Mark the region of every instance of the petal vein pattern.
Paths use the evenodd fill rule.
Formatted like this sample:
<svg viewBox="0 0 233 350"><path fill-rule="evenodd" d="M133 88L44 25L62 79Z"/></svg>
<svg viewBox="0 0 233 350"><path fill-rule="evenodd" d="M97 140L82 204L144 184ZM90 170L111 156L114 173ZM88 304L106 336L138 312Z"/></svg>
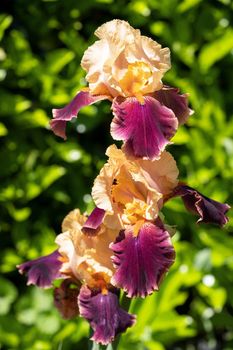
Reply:
<svg viewBox="0 0 233 350"><path fill-rule="evenodd" d="M100 293L91 291L88 287L84 286L81 289L78 301L80 311L80 315L87 319L94 331L94 333L91 339L96 342L105 345L113 341L117 334L125 332L127 328L132 326L135 322L136 317L128 313L120 307L117 294L114 290L109 291L105 294Z"/></svg>
<svg viewBox="0 0 233 350"><path fill-rule="evenodd" d="M113 261L116 271L112 278L112 283L117 286L124 289L128 293L127 297L144 297L158 289L164 275L173 263L175 258L175 253L171 241L169 233L164 229L156 226L150 223L146 223L141 228L138 235L136 238L130 229L121 232L114 243L109 247L114 251Z"/></svg>
<svg viewBox="0 0 233 350"><path fill-rule="evenodd" d="M178 126L178 121L172 110L168 108L152 97L146 95L143 105L134 98L121 99L119 98L114 100L112 105L114 117L111 126L111 134L114 139L125 141L125 149L128 154L138 157L146 157L150 159L160 158L159 157L161 153L174 135Z"/></svg>
<svg viewBox="0 0 233 350"><path fill-rule="evenodd" d="M40 257L40 258L29 261L17 266L20 273L27 275L28 279L27 285L36 285L41 288L48 288L52 287L53 281L56 279L61 277L60 269L62 265L61 256L58 251L59 250L55 250L54 252L48 255Z"/></svg>

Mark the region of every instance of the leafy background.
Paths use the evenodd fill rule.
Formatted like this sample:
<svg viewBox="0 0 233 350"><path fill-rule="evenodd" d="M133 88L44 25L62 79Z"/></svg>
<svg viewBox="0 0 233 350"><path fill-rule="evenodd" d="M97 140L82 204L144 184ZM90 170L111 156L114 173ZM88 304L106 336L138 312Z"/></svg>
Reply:
<svg viewBox="0 0 233 350"><path fill-rule="evenodd" d="M92 205L90 195L93 180L105 160L104 152L107 146L113 142L109 134L111 116L109 102L82 109L79 119L68 126L68 141L64 142L53 135L48 126L52 108L65 105L85 83L80 61L84 51L94 41L93 32L103 22L116 18L126 19L133 25L172 50L172 69L165 75L165 82L190 94L190 103L195 112L186 125L181 127L169 149L177 160L181 179L217 200L232 203L233 195L232 177L233 161L232 83L233 79L233 30L230 26L233 15L233 5L230 0L130 0L87 0L83 1L69 0L28 0L7 1L1 0L4 9L0 15L0 78L1 82L0 161L1 264L0 293L0 349L41 350L87 349L88 328L86 321L79 319L63 321L53 306L52 292L26 286L26 279L18 274L15 265L53 251L55 235L60 232L60 224L64 216L75 206L87 211ZM164 211L167 222L177 226L177 232L173 239L177 254L176 262L163 283L160 291L145 299L134 301L130 310L138 315L138 324L122 337L119 349L184 350L233 350L233 261L232 212L230 221L224 230L208 225L197 226L194 217L186 213L180 200L176 199L168 203Z"/></svg>

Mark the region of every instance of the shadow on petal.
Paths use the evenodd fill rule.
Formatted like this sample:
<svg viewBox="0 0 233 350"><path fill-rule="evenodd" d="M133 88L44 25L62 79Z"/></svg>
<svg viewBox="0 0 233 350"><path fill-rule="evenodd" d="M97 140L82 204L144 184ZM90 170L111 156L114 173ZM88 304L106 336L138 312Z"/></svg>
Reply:
<svg viewBox="0 0 233 350"><path fill-rule="evenodd" d="M27 285L36 285L42 288L47 288L52 287L52 281L62 276L59 271L61 267L62 263L59 259L61 256L57 250L49 255L40 257L40 258L29 261L17 266L18 269L21 274L26 274L28 278Z"/></svg>
<svg viewBox="0 0 233 350"><path fill-rule="evenodd" d="M188 98L187 94L179 94L179 89L171 87L165 86L160 90L154 93L154 97L163 105L167 107L173 111L178 120L179 124L180 125L184 124L187 120L189 116L193 114L193 110L188 107Z"/></svg>
<svg viewBox="0 0 233 350"><path fill-rule="evenodd" d="M77 300L78 297L81 284L77 285L78 284L71 279L66 279L61 283L60 287L54 289L54 304L57 309L64 319L70 319L75 317L79 315L78 301Z"/></svg>
<svg viewBox="0 0 233 350"><path fill-rule="evenodd" d="M86 286L82 286L78 299L79 308L81 316L88 320L94 332L91 340L101 344L106 345L114 340L115 337L120 333L125 332L127 328L132 326L135 322L135 316L128 313L120 307L117 292L115 289L109 290L105 295L100 292L93 291Z"/></svg>
<svg viewBox="0 0 233 350"><path fill-rule="evenodd" d="M173 263L175 258L175 252L171 242L170 235L162 226L158 227L151 223L145 223L141 228L137 236L134 236L132 230L128 230L122 231L114 243L109 246L114 251L113 261L116 271L112 278L112 283L116 286L125 290L128 297L144 297L156 290L158 290L160 284L165 274Z"/></svg>

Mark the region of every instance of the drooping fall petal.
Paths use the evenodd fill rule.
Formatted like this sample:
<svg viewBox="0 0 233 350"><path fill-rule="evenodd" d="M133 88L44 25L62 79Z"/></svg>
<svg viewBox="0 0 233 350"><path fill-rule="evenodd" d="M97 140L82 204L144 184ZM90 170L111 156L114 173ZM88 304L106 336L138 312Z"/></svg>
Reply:
<svg viewBox="0 0 233 350"><path fill-rule="evenodd" d="M116 140L121 140L125 141L125 149L128 153L138 157L146 157L150 159L158 158L160 154L168 143L171 138L175 133L178 126L178 121L173 111L162 104L151 96L145 96L143 104L133 97L125 99L118 98L113 101L113 110L114 118L111 125L111 131L112 137Z"/></svg>
<svg viewBox="0 0 233 350"><path fill-rule="evenodd" d="M60 272L59 272L62 262L58 259L62 257L57 250L49 255L43 256L37 259L29 261L17 266L18 269L21 274L26 274L28 278L27 285L36 285L42 288L47 288L52 287L52 281L60 277Z"/></svg>
<svg viewBox="0 0 233 350"><path fill-rule="evenodd" d="M115 242L109 246L114 251L113 261L116 271L112 278L112 284L127 291L127 297L144 297L149 294L158 289L164 275L168 271L169 267L173 264L175 256L174 248L172 246L169 234L164 228L158 227L151 223L145 223L141 228L137 236L134 236L132 230L129 229L121 232Z"/></svg>
<svg viewBox="0 0 233 350"><path fill-rule="evenodd" d="M179 124L180 125L184 124L188 118L189 116L193 114L193 110L192 110L188 107L188 103L187 94L179 94L179 89L171 87L165 86L163 88L158 91L154 92L154 97L163 105L167 107L173 111L178 120Z"/></svg>
<svg viewBox="0 0 233 350"><path fill-rule="evenodd" d="M89 216L82 228L82 232L86 234L88 236L92 236L97 234L99 230L101 224L102 224L105 213L105 210L96 207Z"/></svg>
<svg viewBox="0 0 233 350"><path fill-rule="evenodd" d="M53 120L50 121L51 128L56 135L61 137L66 140L66 135L65 131L66 127L66 123L72 119L72 118L77 117L78 112L81 108L92 104L98 101L103 100L108 98L107 96L99 95L92 95L87 91L80 91L74 98L70 103L63 108L59 109L54 109L52 110L53 116Z"/></svg>
<svg viewBox="0 0 233 350"><path fill-rule="evenodd" d="M197 223L201 222L206 223L212 223L221 226L225 225L229 220L225 215L230 208L229 204L223 204L207 197L202 194L196 190L188 186L184 185L179 185L174 191L173 196L180 196L182 199L186 208L191 212L199 215L199 219L198 219Z"/></svg>
<svg viewBox="0 0 233 350"><path fill-rule="evenodd" d="M125 332L127 328L132 326L135 322L135 316L128 313L120 307L117 294L113 291L107 291L107 293L103 294L100 292L95 292L90 289L86 286L82 286L78 299L78 303L81 316L88 320L94 332L91 340L101 344L105 345L113 341L116 336L120 333Z"/></svg>

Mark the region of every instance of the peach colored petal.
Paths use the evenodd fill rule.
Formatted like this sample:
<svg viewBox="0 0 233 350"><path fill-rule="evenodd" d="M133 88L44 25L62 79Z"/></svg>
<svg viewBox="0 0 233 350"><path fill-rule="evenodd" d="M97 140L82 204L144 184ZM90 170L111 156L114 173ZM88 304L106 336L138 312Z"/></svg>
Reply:
<svg viewBox="0 0 233 350"><path fill-rule="evenodd" d="M127 97L130 96L136 96L141 102L143 95L159 90L162 86L161 80L164 74L170 67L170 52L168 48L161 48L161 45L149 38L141 35L140 31L130 26L128 22L120 20L114 20L105 23L96 30L95 34L100 40L96 42L85 51L81 64L87 72L86 78L89 83L89 87L92 94L105 94L108 92L113 98L119 96Z"/></svg>
<svg viewBox="0 0 233 350"><path fill-rule="evenodd" d="M107 148L106 154L109 158L109 162L104 165L96 179L95 178L94 185L92 191L92 196L96 206L109 212L110 213L114 213L114 205L111 196L111 188L115 178L119 172L120 168L126 161L124 154L114 145Z"/></svg>
<svg viewBox="0 0 233 350"><path fill-rule="evenodd" d="M108 77L104 71L104 66L106 63L106 57L110 57L112 56L108 42L106 39L96 42L86 50L82 59L81 64L82 68L87 71L86 79L89 83L89 87L93 95L94 94L102 94L103 92L110 95L112 94L112 90L107 82Z"/></svg>
<svg viewBox="0 0 233 350"><path fill-rule="evenodd" d="M164 73L171 68L170 56L170 52L169 48L164 48L162 49L161 45L154 41L150 38L145 36L141 36L141 42L142 48L147 58L151 63L151 64L159 70L160 70Z"/></svg>
<svg viewBox="0 0 233 350"><path fill-rule="evenodd" d="M163 197L163 193L159 192L157 188L153 188L148 182L143 171L137 163L138 162L127 159L123 151L114 145L113 145L108 148L106 153L109 157L108 161L103 167L95 180L92 192L92 196L95 203L98 207L106 210L108 214L113 214L119 218L119 223L124 229L126 225L136 224L137 220L146 220L153 221L158 215L159 207L159 203ZM109 215L105 220L105 224L111 226L111 218ZM116 222L115 218L113 221Z"/></svg>
<svg viewBox="0 0 233 350"><path fill-rule="evenodd" d="M109 248L109 244L114 241L118 234L118 230L112 230L103 225L102 226L99 234L94 237L88 237L82 233L81 228L86 219L86 217L80 214L80 211L76 209L67 215L63 222L63 226L67 231L62 233L56 237L56 242L59 246L59 251L63 258L63 263L61 271L66 277L74 277L86 283L90 286L94 285L99 281L96 278L96 274L100 274L108 284L114 271L114 270L111 260L111 252Z"/></svg>
<svg viewBox="0 0 233 350"><path fill-rule="evenodd" d="M166 151L164 151L159 159L153 161L141 159L135 160L140 168L140 172L146 180L149 186L163 194L164 196L169 194L176 187L178 183L178 179L179 171L177 167L176 162L170 153ZM137 180L138 174L135 174L134 179Z"/></svg>
<svg viewBox="0 0 233 350"><path fill-rule="evenodd" d="M95 31L95 35L99 38L102 39L107 38L107 39L112 41L113 42L117 42L119 41L130 44L130 43L134 42L135 38L140 32L129 25L129 23L125 21L116 19L109 22L107 22L102 25Z"/></svg>
<svg viewBox="0 0 233 350"><path fill-rule="evenodd" d="M120 163L117 165L121 165L126 161L126 157L125 155L120 148L119 150L116 145L112 145L108 147L106 151L106 155L109 157L109 162L115 162Z"/></svg>
<svg viewBox="0 0 233 350"><path fill-rule="evenodd" d="M64 219L62 223L62 232L75 230L76 231L81 230L82 227L86 220L85 216L81 214L79 209L74 209L76 210L71 211Z"/></svg>

